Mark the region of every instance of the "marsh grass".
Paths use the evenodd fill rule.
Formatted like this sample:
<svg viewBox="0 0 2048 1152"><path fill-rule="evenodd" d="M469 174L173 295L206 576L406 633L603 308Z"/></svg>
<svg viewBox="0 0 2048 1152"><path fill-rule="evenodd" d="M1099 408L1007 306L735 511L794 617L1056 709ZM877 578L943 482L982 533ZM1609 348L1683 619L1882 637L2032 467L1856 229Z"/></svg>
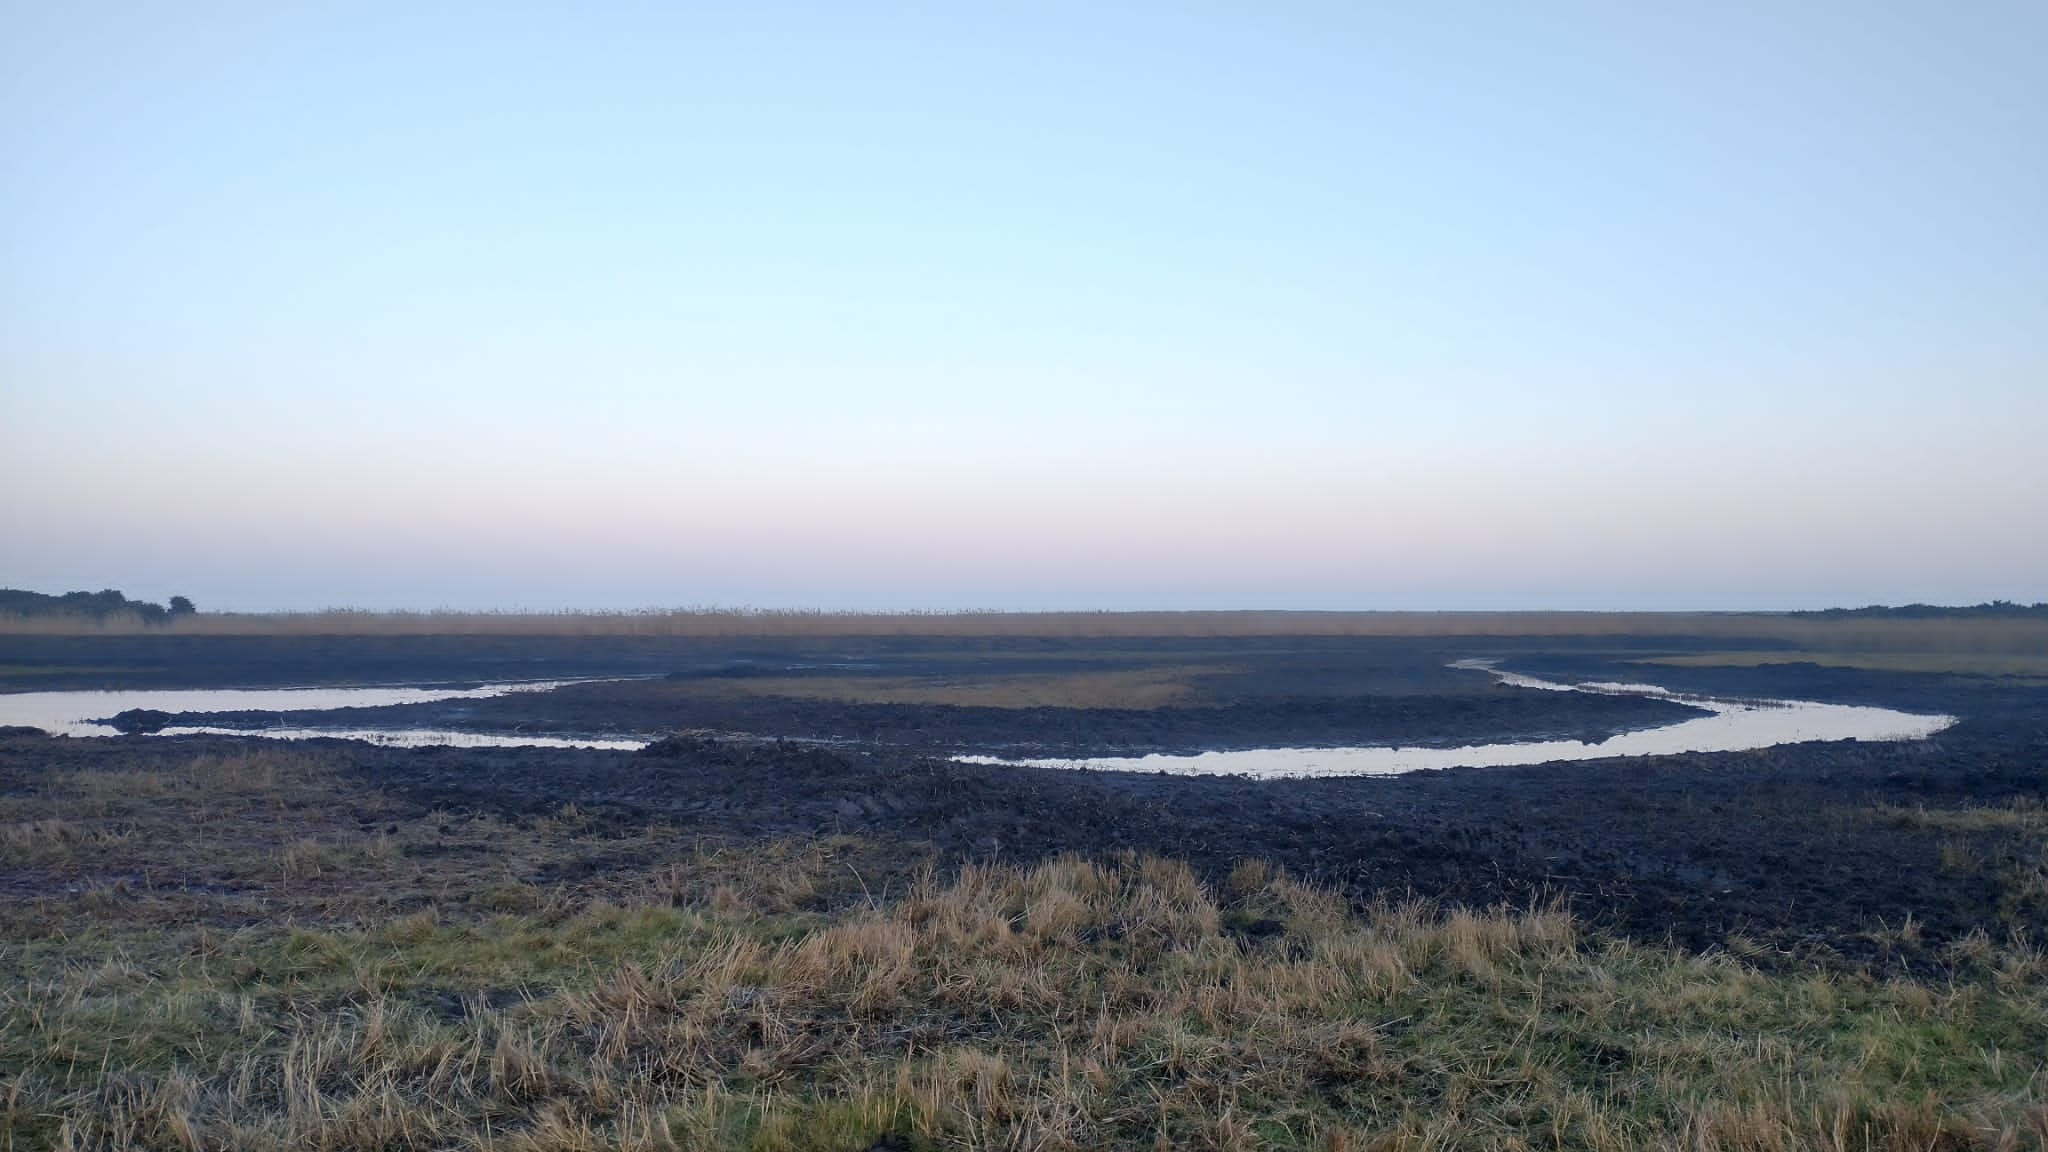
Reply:
<svg viewBox="0 0 2048 1152"><path fill-rule="evenodd" d="M2001 919L2016 926L2048 915L2048 806L2040 796L2022 795L1997 805L1976 804L1946 807L1879 805L1868 810L1869 817L1882 823L1941 835L1937 850L1941 870L1955 882L1977 885L1993 896Z"/></svg>
<svg viewBox="0 0 2048 1152"><path fill-rule="evenodd" d="M0 917L12 939L183 923L226 930L283 919L302 924L399 916L427 908L488 914L525 912L601 900L761 907L779 913L866 900L865 884L885 890L901 867L879 859L861 842L831 837L749 844L743 852L657 824L569 806L515 817L426 809L366 785L351 773L345 754L279 744L228 754L107 755L68 767L46 767L16 746L0 745ZM81 918L77 905L87 898L103 906Z"/></svg>
<svg viewBox="0 0 2048 1152"><path fill-rule="evenodd" d="M1857 654L1871 666L1917 667L1974 657L2007 670L2035 669L2048 646L2048 617L1829 618L1772 613L1191 611L1185 612L913 612L883 613L726 609L656 610L621 612L383 612L352 610L269 613L200 613L153 625L130 613L104 616L28 616L0 613L0 635L434 636L751 637L1157 638L1295 636L1422 637L1681 637L1726 641L1728 651L1680 657L1724 661L1793 659L1788 653ZM1771 651L1744 650L1738 641L1768 641Z"/></svg>
<svg viewBox="0 0 2048 1152"><path fill-rule="evenodd" d="M2037 631L2023 630L2016 645L2012 636L1969 636L1945 638L1924 629L1916 633L1926 648L1899 649L1872 644L1873 637L1823 647L1816 643L1804 648L1683 653L1636 659L1635 664L1683 667L1761 667L1792 663L1809 663L1823 666L1889 672L1925 673L2022 678L2033 683L2048 675L2048 648Z"/></svg>
<svg viewBox="0 0 2048 1152"><path fill-rule="evenodd" d="M1354 914L1325 894L1270 871L1210 890L1174 861L1126 858L928 873L895 899L811 921L689 907L594 905L571 911L453 921L422 913L377 923L154 940L150 952L85 957L63 947L10 948L0 1056L15 1073L3 1120L17 1146L217 1148L865 1148L889 1133L913 1147L1489 1147L1680 1148L2041 1147L2048 1084L2038 1060L2048 1035L2041 955L2018 946L1994 949L1982 971L1940 985L1762 974L1729 957L1685 956L1587 936L1558 908L1441 913L1398 904ZM1225 929L1231 915L1253 909L1287 928L1256 942Z"/></svg>
<svg viewBox="0 0 2048 1152"><path fill-rule="evenodd" d="M901 869L853 838L710 844L570 806L513 822L410 809L357 785L340 757L268 749L100 772L5 762L8 827L25 826L0 888L0 1148L339 1149L764 1149L970 1148L2038 1149L2048 1145L2048 960L2033 941L1977 935L1955 946L1938 980L1754 966L1733 951L1703 956L1619 941L1589 930L1560 908L1439 909L1397 901L1361 908L1253 859L1208 884L1178 861L1135 856ZM1964 825L2007 817L1923 817Z"/></svg>
<svg viewBox="0 0 2048 1152"><path fill-rule="evenodd" d="M1148 710L1195 701L1201 694L1201 680L1231 670L1215 665L1171 665L1165 667L964 678L866 677L753 677L680 683L699 692L846 701L865 704L910 704L1011 709L1056 708L1106 708Z"/></svg>
<svg viewBox="0 0 2048 1152"><path fill-rule="evenodd" d="M1916 829L1963 833L1994 831L2013 831L2022 833L2048 835L2048 805L2040 797L2023 795L1999 805L1969 805L1953 807L1882 805L1873 808L1872 813L1880 820Z"/></svg>

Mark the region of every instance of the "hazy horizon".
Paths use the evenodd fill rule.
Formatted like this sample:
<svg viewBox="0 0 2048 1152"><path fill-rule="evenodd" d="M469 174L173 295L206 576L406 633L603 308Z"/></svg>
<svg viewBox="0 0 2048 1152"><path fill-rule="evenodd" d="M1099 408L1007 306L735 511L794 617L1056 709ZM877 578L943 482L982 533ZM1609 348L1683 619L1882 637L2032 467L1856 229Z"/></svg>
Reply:
<svg viewBox="0 0 2048 1152"><path fill-rule="evenodd" d="M614 3L572 13L469 4L296 9L234 3L147 10L0 3L0 586L192 597L203 610L784 608L851 609L1757 610L2048 598L2048 20L2048 6L1816 3L1667 11L1598 4L1384 13L1310 4L1264 9L1056 5L1015 12L767 4L729 12Z"/></svg>
<svg viewBox="0 0 2048 1152"><path fill-rule="evenodd" d="M2028 610L2048 607L2048 601L2029 602L2005 596L1967 603L1918 601L1727 607L1672 606L1666 607L1617 606L1552 608L1503 605L1450 608L1413 607L1341 608L1231 604L1184 607L1128 606L1003 607L997 606L937 607L910 605L860 607L818 604L660 603L601 605L499 605L466 607L447 604L328 604L315 607L200 604L194 609L200 614L303 616L350 614L393 616L450 614L525 616L717 615L938 616L1014 615L1019 616L1273 615L1330 616L1578 616L1794 614L1840 610L1917 608L1969 610L2001 604ZM8 589L60 596L68 593L113 591L123 593L132 602L160 607L178 593L140 594L121 588Z"/></svg>

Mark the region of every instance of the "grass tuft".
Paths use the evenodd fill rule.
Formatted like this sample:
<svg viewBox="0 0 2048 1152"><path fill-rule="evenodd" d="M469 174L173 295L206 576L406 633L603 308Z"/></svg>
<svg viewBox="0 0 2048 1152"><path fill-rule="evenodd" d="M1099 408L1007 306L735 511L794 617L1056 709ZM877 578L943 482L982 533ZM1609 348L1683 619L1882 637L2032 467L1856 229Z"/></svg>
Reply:
<svg viewBox="0 0 2048 1152"><path fill-rule="evenodd" d="M1103 1148L1844 1150L1848 1149L2048 1149L2048 960L2033 940L1979 933L1947 946L1939 980L1751 965L1739 945L1707 956L1622 941L1587 928L1558 905L1470 910L1389 901L1361 909L1256 859L1208 884L1181 861L1132 855L888 873L852 838L708 845L659 827L620 828L585 810L510 822L405 810L350 783L342 763L292 751L230 761L172 759L157 768L18 775L7 813L9 868L81 892L59 901L7 888L0 958L0 1149L830 1149ZM2031 816L1879 813L1961 837L2010 835ZM1918 946L1909 922L1884 929L1903 947Z"/></svg>

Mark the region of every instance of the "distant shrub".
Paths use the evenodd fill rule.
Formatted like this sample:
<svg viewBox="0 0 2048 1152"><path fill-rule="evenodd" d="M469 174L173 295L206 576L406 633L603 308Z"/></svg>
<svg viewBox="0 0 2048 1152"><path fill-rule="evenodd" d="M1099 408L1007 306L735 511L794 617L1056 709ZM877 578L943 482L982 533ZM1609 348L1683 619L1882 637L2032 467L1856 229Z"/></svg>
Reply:
<svg viewBox="0 0 2048 1152"><path fill-rule="evenodd" d="M2003 600L1996 600L1971 606L1945 606L1917 603L1894 607L1875 605L1858 608L1831 608L1823 610L1790 612L1790 616L1832 619L1863 618L1918 619L1945 618L2048 618L2048 602L2029 605Z"/></svg>
<svg viewBox="0 0 2048 1152"><path fill-rule="evenodd" d="M18 589L0 589L0 614L31 618L65 617L101 620L120 615L132 615L149 625L161 625L173 619L196 614L196 607L188 597L172 596L169 608L154 602L131 600L118 590L107 589L96 592L74 591L59 596Z"/></svg>

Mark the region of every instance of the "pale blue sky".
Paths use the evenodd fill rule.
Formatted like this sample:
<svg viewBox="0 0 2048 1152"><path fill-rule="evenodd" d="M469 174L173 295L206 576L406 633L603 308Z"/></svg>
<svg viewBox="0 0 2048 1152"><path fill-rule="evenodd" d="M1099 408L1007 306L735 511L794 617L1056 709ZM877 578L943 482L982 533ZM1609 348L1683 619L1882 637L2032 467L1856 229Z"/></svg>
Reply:
<svg viewBox="0 0 2048 1152"><path fill-rule="evenodd" d="M687 604L847 607L1738 608L2048 596L2048 4L1260 5L132 5L0 3L0 585L190 595L205 607L628 607Z"/></svg>

